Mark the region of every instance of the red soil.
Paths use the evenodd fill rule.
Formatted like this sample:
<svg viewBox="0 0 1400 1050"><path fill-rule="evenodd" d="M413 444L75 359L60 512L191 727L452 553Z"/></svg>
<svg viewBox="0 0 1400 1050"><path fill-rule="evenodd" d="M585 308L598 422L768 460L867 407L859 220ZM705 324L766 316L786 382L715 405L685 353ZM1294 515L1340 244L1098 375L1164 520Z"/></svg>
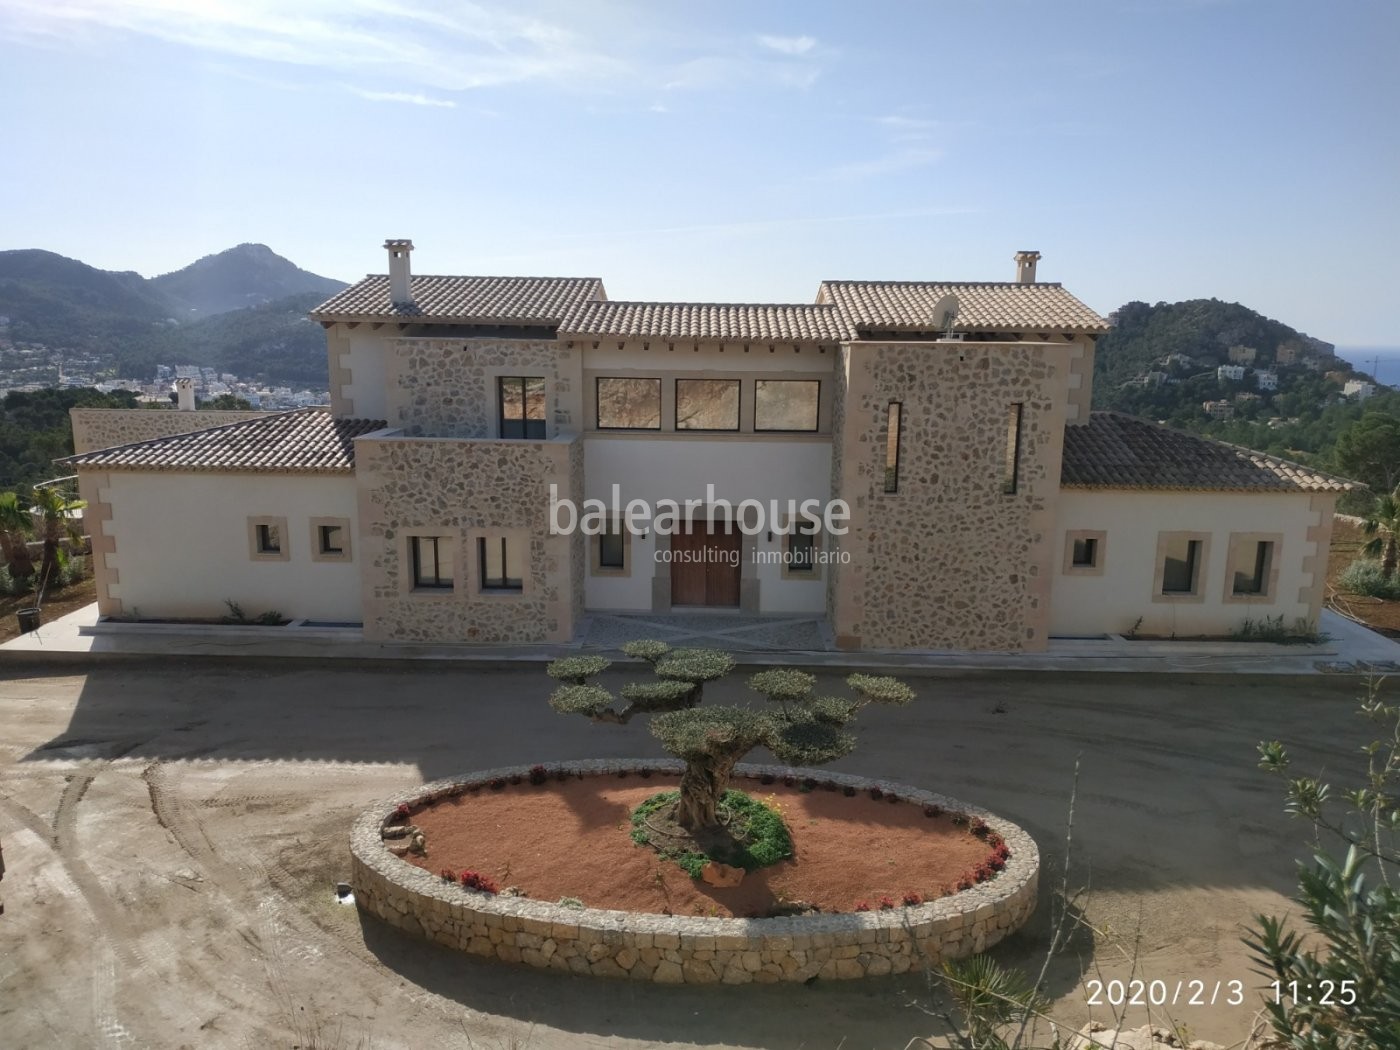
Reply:
<svg viewBox="0 0 1400 1050"><path fill-rule="evenodd" d="M856 901L867 900L874 909L883 895L900 904L906 893L916 892L928 900L952 891L959 876L988 858L990 847L945 815L927 817L919 804L871 799L818 788L811 792L739 779L733 786L781 809L794 843L794 857L748 874L739 887L719 889L690 878L675 863L630 840L630 810L652 795L678 786L672 779L599 776L533 786L527 783L452 797L415 811L411 818L426 834L428 857L409 860L430 871L474 869L497 880L500 886L517 886L531 899L555 902L565 896L580 899L586 907L682 915L759 917L780 901L807 901L827 912L852 910Z"/></svg>

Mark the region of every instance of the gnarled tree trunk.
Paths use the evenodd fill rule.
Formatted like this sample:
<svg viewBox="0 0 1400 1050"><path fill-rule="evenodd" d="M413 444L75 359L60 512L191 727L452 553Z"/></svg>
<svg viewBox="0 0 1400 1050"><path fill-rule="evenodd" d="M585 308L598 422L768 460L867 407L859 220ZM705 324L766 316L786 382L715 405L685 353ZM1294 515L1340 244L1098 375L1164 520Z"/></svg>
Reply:
<svg viewBox="0 0 1400 1050"><path fill-rule="evenodd" d="M1397 540L1393 532L1386 541L1381 569L1383 579L1390 580L1394 578L1397 570Z"/></svg>
<svg viewBox="0 0 1400 1050"><path fill-rule="evenodd" d="M680 795L675 814L676 823L690 832L719 826L717 807L729 785L733 769L739 758L726 757L703 761L688 760L680 785Z"/></svg>

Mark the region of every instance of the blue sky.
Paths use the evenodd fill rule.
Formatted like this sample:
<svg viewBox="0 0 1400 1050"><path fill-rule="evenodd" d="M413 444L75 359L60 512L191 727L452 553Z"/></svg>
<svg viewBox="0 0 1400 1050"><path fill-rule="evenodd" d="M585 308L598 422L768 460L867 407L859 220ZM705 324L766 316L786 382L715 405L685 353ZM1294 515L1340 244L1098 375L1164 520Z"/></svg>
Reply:
<svg viewBox="0 0 1400 1050"><path fill-rule="evenodd" d="M1400 235L1399 5L1392 2L1244 0L902 2L638 4L520 0L506 5L380 0L61 0L0 0L3 247L43 247L108 268L160 273L242 241L262 241L312 271L347 279L384 269L382 239L413 237L416 272L600 275L613 298L809 301L821 278L1010 280L1015 249L1042 250L1041 279L1061 281L1101 312L1127 301L1213 296L1240 301L1316 335L1344 345L1400 345L1393 289Z"/></svg>

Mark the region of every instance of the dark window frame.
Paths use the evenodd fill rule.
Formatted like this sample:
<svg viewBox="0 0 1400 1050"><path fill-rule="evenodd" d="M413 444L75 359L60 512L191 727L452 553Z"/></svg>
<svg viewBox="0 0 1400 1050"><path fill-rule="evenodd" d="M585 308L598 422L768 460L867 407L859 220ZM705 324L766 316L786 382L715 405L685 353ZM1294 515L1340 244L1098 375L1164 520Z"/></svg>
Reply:
<svg viewBox="0 0 1400 1050"><path fill-rule="evenodd" d="M818 379L755 379L753 399L753 428L756 433L815 433L820 432L822 399L822 381ZM797 428L760 426L758 417L759 407L758 387L764 384L791 384L806 385L815 384L817 388L817 395L813 423L811 427Z"/></svg>
<svg viewBox="0 0 1400 1050"><path fill-rule="evenodd" d="M523 578L513 581L505 574L508 570L508 540L507 536L487 537L477 537L478 576L479 590L484 593L523 593ZM500 546L502 576L494 579L488 576L487 569L488 552L487 543L497 539Z"/></svg>
<svg viewBox="0 0 1400 1050"><path fill-rule="evenodd" d="M1004 495L1017 495L1020 485L1020 471L1022 456L1024 409L1024 403L1017 402L1009 404L1007 414L1007 429L1005 458L1003 474L1002 491Z"/></svg>
<svg viewBox="0 0 1400 1050"><path fill-rule="evenodd" d="M434 535L430 536L410 536L409 540L414 589L431 590L451 590L456 586L453 577L444 578L441 573L442 560L440 546L443 541L451 543L451 537ZM433 574L431 578L424 575L422 560L422 546L426 543L432 543L432 564Z"/></svg>
<svg viewBox="0 0 1400 1050"><path fill-rule="evenodd" d="M343 534L346 528L341 525L319 524L317 528L318 552L323 555L344 555L345 551ZM339 546L332 546L327 543L328 535L332 532L342 533Z"/></svg>
<svg viewBox="0 0 1400 1050"><path fill-rule="evenodd" d="M679 432L722 433L737 433L741 431L742 423L743 391L743 381L739 379L721 379L690 377L675 379L673 394L673 406L675 410L675 430ZM733 427L711 427L683 426L681 420L681 385L687 383L727 384L735 388L736 397Z"/></svg>
<svg viewBox="0 0 1400 1050"><path fill-rule="evenodd" d="M656 432L662 430L664 413L664 383L660 377L633 376L596 376L595 381L594 422L597 430L628 432ZM602 399L600 395L600 384L605 381L620 381L618 380L652 382L656 384L657 424L653 427L628 427L603 425L601 413Z"/></svg>
<svg viewBox="0 0 1400 1050"><path fill-rule="evenodd" d="M1098 568L1099 546L1098 537L1082 537L1072 540L1071 555L1071 566L1075 568ZM1086 555L1086 560L1081 560L1079 556L1081 545Z"/></svg>
<svg viewBox="0 0 1400 1050"><path fill-rule="evenodd" d="M885 434L885 458L883 491L887 494L899 493L899 478L902 455L902 438L903 422L902 401L889 401L887 407ZM892 442L894 450L893 464L890 460L890 446Z"/></svg>
<svg viewBox="0 0 1400 1050"><path fill-rule="evenodd" d="M548 390L546 376L505 376L496 376L498 437L509 440L544 440L546 436L548 409ZM543 405L541 418L533 419L528 416L529 406L527 383L538 382L542 389ZM507 419L506 414L508 384L518 384L518 394L520 414L520 419Z"/></svg>

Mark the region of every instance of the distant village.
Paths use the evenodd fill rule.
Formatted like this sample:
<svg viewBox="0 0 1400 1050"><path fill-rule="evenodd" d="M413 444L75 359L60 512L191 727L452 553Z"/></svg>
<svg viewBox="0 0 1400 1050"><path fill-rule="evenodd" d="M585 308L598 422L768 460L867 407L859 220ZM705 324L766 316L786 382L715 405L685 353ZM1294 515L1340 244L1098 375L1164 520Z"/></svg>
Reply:
<svg viewBox="0 0 1400 1050"><path fill-rule="evenodd" d="M1356 377L1352 369L1324 344L1314 342L1310 345L1287 343L1279 346L1272 361L1261 360L1257 349L1246 345L1229 346L1224 363L1217 357L1193 356L1178 352L1168 354L1156 363L1158 367L1134 378L1131 384L1149 388L1180 384L1187 379L1201 379L1213 372L1224 393L1230 395L1202 401L1201 411L1212 420L1231 420L1241 405L1268 399L1280 387L1280 374L1292 369L1317 373L1340 388L1339 397L1361 402L1374 395L1378 388L1374 382ZM1267 418L1269 427L1280 427L1298 420L1276 416Z"/></svg>
<svg viewBox="0 0 1400 1050"><path fill-rule="evenodd" d="M0 314L0 398L12 391L29 392L53 388L93 388L105 393L125 390L135 394L138 403L163 405L173 402L175 379L193 379L196 399L207 402L226 394L244 400L254 409L279 410L329 404L329 391L272 386L254 379L195 365L158 364L153 380L115 376L111 358L71 348L50 347L45 344L13 341L8 338L9 318Z"/></svg>

